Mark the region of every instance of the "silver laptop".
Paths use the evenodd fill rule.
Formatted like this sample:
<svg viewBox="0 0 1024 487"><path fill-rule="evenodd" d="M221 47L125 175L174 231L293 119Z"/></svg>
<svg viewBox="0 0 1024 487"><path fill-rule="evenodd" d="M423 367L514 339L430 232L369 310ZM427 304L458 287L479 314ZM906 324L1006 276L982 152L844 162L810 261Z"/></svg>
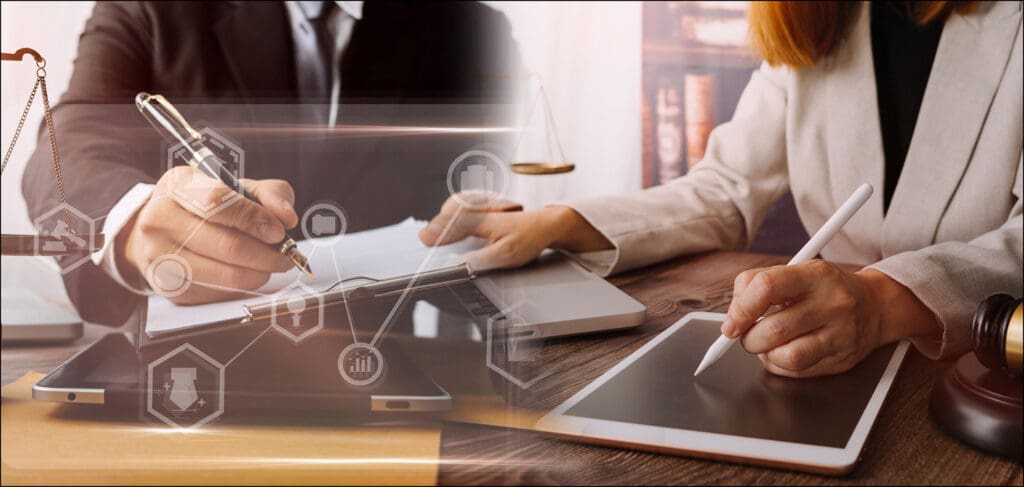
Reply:
<svg viewBox="0 0 1024 487"><path fill-rule="evenodd" d="M644 323L646 316L645 306L602 278L587 270L565 255L555 252L547 252L533 263L521 268L488 273L474 281L475 287L485 299L475 300L457 294L472 313L489 321L491 325L504 327L509 339L529 340L597 332L634 327Z"/></svg>
<svg viewBox="0 0 1024 487"><path fill-rule="evenodd" d="M2 301L2 320L2 340L4 344L66 342L76 340L83 335L83 324L73 310L56 303L49 302L39 295L24 288L4 288L0 294Z"/></svg>

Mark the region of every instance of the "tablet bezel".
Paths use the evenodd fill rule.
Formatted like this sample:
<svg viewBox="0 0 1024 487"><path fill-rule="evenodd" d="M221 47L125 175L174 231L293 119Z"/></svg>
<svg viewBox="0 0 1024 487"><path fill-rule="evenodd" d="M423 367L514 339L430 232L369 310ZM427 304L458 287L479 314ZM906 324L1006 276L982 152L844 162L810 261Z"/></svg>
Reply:
<svg viewBox="0 0 1024 487"><path fill-rule="evenodd" d="M104 358L96 356L98 352L124 353L118 349L106 350L97 347L115 348L120 344L111 342L119 337L125 340L124 348L134 349L132 334L125 332L112 332L101 337L81 350L34 384L32 390L33 400L71 404L105 405L117 407L145 405L145 389L137 384L90 382L79 378L83 370L97 366L93 361ZM315 393L318 397L338 401L331 408L296 409L311 412L315 411L353 413L431 413L449 411L452 406L451 394L425 373L421 376L437 394L427 395L419 393L404 394L400 392L385 394L374 394L370 389L363 393L355 391L328 396L321 391ZM253 400L247 410L277 411L281 408L271 403L263 405L257 400ZM408 366L414 365L407 353L400 347L393 347L390 352L403 354L399 362ZM238 394L227 388L226 395ZM245 392L249 398L254 397L252 392ZM62 378L65 374L70 376L66 379Z"/></svg>
<svg viewBox="0 0 1024 487"><path fill-rule="evenodd" d="M694 320L711 320L721 322L726 317L723 313L694 312L688 314L603 374L539 420L536 426L539 430L570 439L713 459L789 468L834 475L848 473L856 464L867 438L907 351L908 344L905 340L898 344L844 448L840 448L646 425L568 415L566 412L670 336Z"/></svg>

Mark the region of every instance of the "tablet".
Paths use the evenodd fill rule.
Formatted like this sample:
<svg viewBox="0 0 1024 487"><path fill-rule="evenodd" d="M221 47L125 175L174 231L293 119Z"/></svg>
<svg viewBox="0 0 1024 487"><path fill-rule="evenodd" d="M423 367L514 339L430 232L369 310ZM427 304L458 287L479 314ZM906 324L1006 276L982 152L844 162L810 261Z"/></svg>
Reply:
<svg viewBox="0 0 1024 487"><path fill-rule="evenodd" d="M724 314L700 312L688 314L537 422L540 430L573 439L617 446L833 474L849 473L856 463L908 347L906 341L877 349L855 368L843 374L809 379L791 379L766 373L758 358L739 347L734 347L723 358L698 377L692 376L705 351L718 338Z"/></svg>
<svg viewBox="0 0 1024 487"><path fill-rule="evenodd" d="M33 399L76 404L104 405L121 409L152 408L155 403L147 394L167 395L162 390L147 388L151 381L148 368L161 366L165 361L178 369L170 368L170 378L158 381L176 385L175 370L192 370L185 385L197 397L210 397L210 403L223 403L223 415L262 411L273 414L289 411L306 414L367 413L426 413L446 411L451 407L451 396L426 375L398 344L386 339L378 343L380 355L386 358L379 379L368 385L352 384L343 379L339 371L339 355L353 342L351 331L326 329L298 344L276 332L263 334L257 329L194 337L186 345L198 355L219 365L222 371L221 390L204 382L206 367L179 361L177 351L183 349L176 343L166 343L137 352L132 336L122 333L109 333L40 380L33 388ZM176 425L190 419L184 415L171 421Z"/></svg>

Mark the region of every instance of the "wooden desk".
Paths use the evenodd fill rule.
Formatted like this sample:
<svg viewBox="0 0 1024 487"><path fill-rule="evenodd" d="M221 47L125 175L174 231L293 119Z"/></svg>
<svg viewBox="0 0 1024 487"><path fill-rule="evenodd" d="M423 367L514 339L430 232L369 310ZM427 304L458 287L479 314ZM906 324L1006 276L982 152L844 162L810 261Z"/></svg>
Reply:
<svg viewBox="0 0 1024 487"><path fill-rule="evenodd" d="M865 448L863 461L850 476L836 478L586 445L556 440L534 432L452 423L443 425L439 484L688 484L697 483L768 484L988 484L1022 485L1022 465L983 453L956 442L939 431L928 415L928 400L934 381L951 363L930 361L912 350L903 366ZM556 372L518 398L539 408L553 408L689 311L725 311L730 300L734 275L748 268L786 263L783 257L737 253L716 253L664 263L614 278L613 282L649 307L650 320L638 330L548 341L538 351L538 361ZM29 370L48 371L109 330L89 325L85 338L71 345L52 347L3 347L2 378L5 385Z"/></svg>

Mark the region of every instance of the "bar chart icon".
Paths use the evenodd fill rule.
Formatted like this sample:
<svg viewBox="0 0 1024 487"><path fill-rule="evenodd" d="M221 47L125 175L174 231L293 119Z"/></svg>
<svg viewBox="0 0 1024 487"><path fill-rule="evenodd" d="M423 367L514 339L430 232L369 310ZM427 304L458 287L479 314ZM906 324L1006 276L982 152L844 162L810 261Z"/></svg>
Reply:
<svg viewBox="0 0 1024 487"><path fill-rule="evenodd" d="M372 355L367 354L366 356L359 357L355 357L349 368L349 372L354 375L365 374L372 374L375 369L375 364Z"/></svg>
<svg viewBox="0 0 1024 487"><path fill-rule="evenodd" d="M346 347L339 356L338 363L338 369L341 375L349 384L359 387L371 385L377 381L381 376L385 367L384 359L379 350L368 344L356 342Z"/></svg>

